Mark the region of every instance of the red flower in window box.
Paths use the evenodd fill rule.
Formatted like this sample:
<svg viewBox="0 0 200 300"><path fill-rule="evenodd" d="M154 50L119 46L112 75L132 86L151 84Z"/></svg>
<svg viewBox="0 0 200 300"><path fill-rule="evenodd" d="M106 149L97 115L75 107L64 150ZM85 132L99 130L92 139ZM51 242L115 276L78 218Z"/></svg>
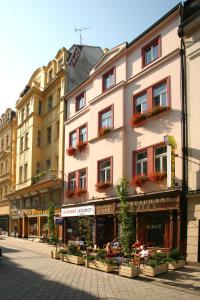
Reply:
<svg viewBox="0 0 200 300"><path fill-rule="evenodd" d="M132 185L137 187L141 187L144 183L148 181L150 179L145 175L136 175L138 176L134 176L132 181Z"/></svg>
<svg viewBox="0 0 200 300"><path fill-rule="evenodd" d="M111 187L112 184L111 183L107 181L108 182L103 182L101 181L95 184L96 190L97 191L99 191L100 192L109 187Z"/></svg>
<svg viewBox="0 0 200 300"><path fill-rule="evenodd" d="M72 156L76 153L76 148L75 148L71 146L66 150L67 154L67 155Z"/></svg>
<svg viewBox="0 0 200 300"><path fill-rule="evenodd" d="M158 106L154 107L150 112L149 110L147 114L148 118L156 115L161 113L165 111L168 111L169 109L169 107L167 106Z"/></svg>
<svg viewBox="0 0 200 300"><path fill-rule="evenodd" d="M75 190L75 194L78 196L83 195L81 194L87 193L87 190L86 189L78 188Z"/></svg>
<svg viewBox="0 0 200 300"><path fill-rule="evenodd" d="M129 121L130 125L133 127L137 126L142 125L147 118L147 114L145 113L135 113Z"/></svg>
<svg viewBox="0 0 200 300"><path fill-rule="evenodd" d="M156 172L152 173L149 177L150 181L154 182L158 182L163 180L167 175L168 174L164 171L162 172Z"/></svg>
<svg viewBox="0 0 200 300"><path fill-rule="evenodd" d="M111 130L111 128L109 127L103 127L99 129L99 133L98 134L99 136L103 136L110 132Z"/></svg>
<svg viewBox="0 0 200 300"><path fill-rule="evenodd" d="M65 192L65 196L69 198L74 196L75 195L75 191L71 190L69 190Z"/></svg>
<svg viewBox="0 0 200 300"><path fill-rule="evenodd" d="M88 143L86 142L80 141L77 145L77 149L79 152L83 151L86 146L87 148Z"/></svg>

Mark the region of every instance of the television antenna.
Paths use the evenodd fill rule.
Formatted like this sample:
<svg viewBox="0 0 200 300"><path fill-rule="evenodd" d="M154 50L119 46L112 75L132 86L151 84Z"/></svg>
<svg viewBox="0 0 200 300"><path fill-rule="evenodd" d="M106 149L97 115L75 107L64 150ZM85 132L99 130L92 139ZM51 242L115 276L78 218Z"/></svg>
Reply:
<svg viewBox="0 0 200 300"><path fill-rule="evenodd" d="M82 45L82 32L86 30L93 28L91 27L77 28L75 26L75 32L79 31L80 37L80 45Z"/></svg>

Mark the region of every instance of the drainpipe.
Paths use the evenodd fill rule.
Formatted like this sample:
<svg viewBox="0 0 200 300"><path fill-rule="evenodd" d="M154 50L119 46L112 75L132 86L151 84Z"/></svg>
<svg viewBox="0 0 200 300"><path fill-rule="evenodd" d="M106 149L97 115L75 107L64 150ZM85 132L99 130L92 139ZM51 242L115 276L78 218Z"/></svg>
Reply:
<svg viewBox="0 0 200 300"><path fill-rule="evenodd" d="M183 8L181 5L180 10L181 20L181 24L179 28L178 34L181 40L180 58L181 60L181 92L182 96L181 111L182 134L182 198L181 204L182 216L182 222L183 230L181 230L182 234L182 250L184 255L186 255L187 241L187 210L188 188L188 128L187 105L187 92L186 69L186 50L184 38L184 32L182 22L183 24Z"/></svg>

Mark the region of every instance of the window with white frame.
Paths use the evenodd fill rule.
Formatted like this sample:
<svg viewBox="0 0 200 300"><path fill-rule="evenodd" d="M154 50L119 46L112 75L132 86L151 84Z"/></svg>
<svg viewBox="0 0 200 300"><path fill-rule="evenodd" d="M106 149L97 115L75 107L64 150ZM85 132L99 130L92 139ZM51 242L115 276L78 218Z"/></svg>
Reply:
<svg viewBox="0 0 200 300"><path fill-rule="evenodd" d="M98 162L98 176L99 182L111 182L111 158L109 158Z"/></svg>
<svg viewBox="0 0 200 300"><path fill-rule="evenodd" d="M87 140L87 129L86 125L81 127L80 126L79 133L79 142L86 142Z"/></svg>
<svg viewBox="0 0 200 300"><path fill-rule="evenodd" d="M86 189L86 169L82 169L84 170L80 170L79 173L79 188L82 189Z"/></svg>
<svg viewBox="0 0 200 300"><path fill-rule="evenodd" d="M53 104L53 97L54 96L50 95L47 100L47 110L48 112L51 111Z"/></svg>
<svg viewBox="0 0 200 300"><path fill-rule="evenodd" d="M167 172L167 148L166 146L163 146L155 148L154 159L155 165L154 165L156 173L157 172Z"/></svg>
<svg viewBox="0 0 200 300"><path fill-rule="evenodd" d="M115 84L115 70L113 67L112 69L107 72L107 73L103 75L103 91L104 91L110 88L111 87Z"/></svg>
<svg viewBox="0 0 200 300"><path fill-rule="evenodd" d="M112 128L112 109L110 108L108 109L107 109L99 113L99 127L102 128Z"/></svg>
<svg viewBox="0 0 200 300"><path fill-rule="evenodd" d="M166 82L164 82L153 88L153 106L159 106L166 107L167 105L167 89Z"/></svg>
<svg viewBox="0 0 200 300"><path fill-rule="evenodd" d="M76 173L72 173L70 174L69 175L69 189L70 191L74 191L76 188Z"/></svg>
<svg viewBox="0 0 200 300"><path fill-rule="evenodd" d="M137 152L136 161L136 171L137 175L147 175L147 161L148 163L147 155L147 151L142 152L138 153Z"/></svg>
<svg viewBox="0 0 200 300"><path fill-rule="evenodd" d="M136 113L143 113L147 111L147 94L146 92L140 95L135 97L135 105Z"/></svg>
<svg viewBox="0 0 200 300"><path fill-rule="evenodd" d="M76 97L75 102L76 100L76 111L78 111L84 107L85 107L85 93L84 92L82 93Z"/></svg>
<svg viewBox="0 0 200 300"><path fill-rule="evenodd" d="M70 146L75 148L77 143L77 136L76 131L74 131L70 133Z"/></svg>

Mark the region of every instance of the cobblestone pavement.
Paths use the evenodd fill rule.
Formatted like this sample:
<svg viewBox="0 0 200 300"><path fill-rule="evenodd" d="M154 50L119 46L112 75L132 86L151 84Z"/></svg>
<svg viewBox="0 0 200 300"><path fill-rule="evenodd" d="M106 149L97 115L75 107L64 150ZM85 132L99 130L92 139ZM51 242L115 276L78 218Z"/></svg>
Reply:
<svg viewBox="0 0 200 300"><path fill-rule="evenodd" d="M15 299L13 300L24 299L30 300L34 299L47 300L69 299L80 300L88 299L92 300L99 299L129 299L133 300L168 299L183 299L200 299L200 291L197 289L190 290L186 284L186 290L172 284L176 281L176 278L172 280L168 274L165 279L163 276L155 280L148 278L141 277L138 279L128 279L114 274L110 274L75 265L62 262L58 260L51 259L49 254L52 246L24 240L11 238L0 240L0 247L2 247L3 256L0 262L0 300ZM187 275L190 269L184 268L185 281L189 275L189 283L191 280L191 274ZM194 277L200 283L200 275L197 269ZM171 275L175 276L175 272Z"/></svg>

